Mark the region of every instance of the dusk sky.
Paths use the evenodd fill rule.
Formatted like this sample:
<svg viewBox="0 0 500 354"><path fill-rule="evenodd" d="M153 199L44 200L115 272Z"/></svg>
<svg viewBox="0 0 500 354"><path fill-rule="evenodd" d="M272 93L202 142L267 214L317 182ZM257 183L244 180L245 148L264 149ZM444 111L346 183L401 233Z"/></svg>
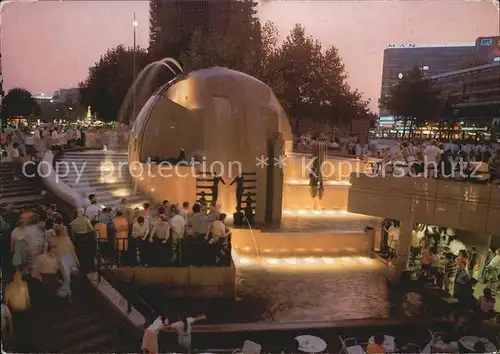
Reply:
<svg viewBox="0 0 500 354"><path fill-rule="evenodd" d="M276 23L283 38L296 22L303 24L309 33L317 38L325 45L334 44L339 50L349 72L350 85L364 93L365 98L371 98L373 110L380 93L381 72L383 50L391 43L437 44L472 43L479 36L498 35L500 30L498 12L490 1L437 0L423 1L329 1L311 0L307 1L266 1L260 5L258 14L262 21L272 20ZM36 3L10 3L3 6L1 34L2 68L5 90L18 86L23 87L34 93L51 93L56 89L74 87L87 76L89 66L96 62L107 49L120 44L131 46L133 40L132 17L135 10L138 22L137 41L139 46L147 48L149 25L149 1L43 1Z"/></svg>

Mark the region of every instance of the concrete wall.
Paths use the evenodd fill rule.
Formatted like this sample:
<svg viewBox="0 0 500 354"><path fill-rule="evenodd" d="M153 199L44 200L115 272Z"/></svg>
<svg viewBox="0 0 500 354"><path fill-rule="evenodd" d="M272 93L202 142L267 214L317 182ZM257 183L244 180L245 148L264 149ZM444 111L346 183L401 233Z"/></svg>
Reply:
<svg viewBox="0 0 500 354"><path fill-rule="evenodd" d="M500 236L500 185L480 185L431 179L404 177L400 178L390 177L369 177L361 174L360 176L350 176L351 187L349 191L348 211L362 214L408 221L413 223L418 222L445 227L449 227L473 232Z"/></svg>
<svg viewBox="0 0 500 354"><path fill-rule="evenodd" d="M196 200L196 172L193 168L184 166L173 166L171 169L169 165L162 166L151 164L141 164L135 163L131 166L132 174L139 176L139 172L134 172L134 167L140 165L145 172L141 174L142 177L133 179L137 185L138 189L148 196L156 203L160 203L164 200L180 203L187 201L193 204ZM142 168L138 167L138 171Z"/></svg>
<svg viewBox="0 0 500 354"><path fill-rule="evenodd" d="M199 298L234 298L235 294L235 268L233 264L231 267L127 267L123 267L112 270L114 276L123 281L128 282L134 279L135 284L149 286L164 286L170 296L178 298L186 297Z"/></svg>
<svg viewBox="0 0 500 354"><path fill-rule="evenodd" d="M315 202L312 198L310 192L310 187L307 185L301 185L285 184L283 187L283 209L315 209ZM319 203L322 209L333 209L346 210L349 192L349 186L330 186L326 185L324 188L324 192L322 200Z"/></svg>

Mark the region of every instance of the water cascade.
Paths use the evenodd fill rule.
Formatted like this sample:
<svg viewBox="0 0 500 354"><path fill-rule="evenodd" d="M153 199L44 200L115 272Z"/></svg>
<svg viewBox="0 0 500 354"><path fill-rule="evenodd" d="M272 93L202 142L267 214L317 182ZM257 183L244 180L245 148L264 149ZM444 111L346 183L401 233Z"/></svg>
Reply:
<svg viewBox="0 0 500 354"><path fill-rule="evenodd" d="M150 95L153 88L151 84L156 77L160 69L165 67L171 71L176 77L184 73L184 72L180 64L174 59L167 57L149 64L141 70L137 77L129 89L120 109L118 120L123 123L127 123L132 124L136 117L130 119L129 110L131 104L135 100L141 102L140 99ZM138 91L137 87L140 82L141 84ZM171 63L177 70L177 71L170 65ZM138 96L140 100L137 100ZM133 114L137 112L132 112Z"/></svg>

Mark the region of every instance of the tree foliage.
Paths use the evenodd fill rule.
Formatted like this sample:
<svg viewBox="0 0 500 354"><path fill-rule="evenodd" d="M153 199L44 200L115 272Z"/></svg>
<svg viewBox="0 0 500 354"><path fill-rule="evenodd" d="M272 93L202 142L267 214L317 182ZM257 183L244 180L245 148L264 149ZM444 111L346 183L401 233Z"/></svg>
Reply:
<svg viewBox="0 0 500 354"><path fill-rule="evenodd" d="M404 130L409 124L409 127L418 126L426 122L437 120L443 108L443 104L439 98L439 87L431 80L426 79L418 67L417 67L405 73L404 73L400 81L395 86L391 88L388 96L381 99L379 103L380 107L385 109L397 117L404 123Z"/></svg>
<svg viewBox="0 0 500 354"><path fill-rule="evenodd" d="M89 75L87 79L79 84L82 105L86 107L90 106L93 114L104 121L109 121L116 120L121 106L129 88L132 84L134 79L134 52L133 48L126 48L123 46L118 46L107 51L96 64L89 69ZM147 52L137 47L135 52L136 60L136 75L147 65L149 58Z"/></svg>
<svg viewBox="0 0 500 354"><path fill-rule="evenodd" d="M47 122L51 122L55 120L66 119L71 121L75 121L78 119L82 119L85 117L86 113L85 107L81 103L63 102L52 102L45 100L40 103L40 112L39 117L42 121Z"/></svg>
<svg viewBox="0 0 500 354"><path fill-rule="evenodd" d="M268 82L273 88L284 105L291 119L313 119L333 125L344 123L354 118L370 118L370 112L368 108L368 102L362 100L361 95L357 90L352 90L346 81L348 75L336 48L331 46L324 50L319 42L306 34L305 28L297 24L292 30L283 43L268 59L269 70L273 75Z"/></svg>
<svg viewBox="0 0 500 354"><path fill-rule="evenodd" d="M38 115L40 111L39 105L27 89L17 87L19 88L14 88L8 91L7 95L3 98L2 103L2 113L3 117L24 116L29 116Z"/></svg>

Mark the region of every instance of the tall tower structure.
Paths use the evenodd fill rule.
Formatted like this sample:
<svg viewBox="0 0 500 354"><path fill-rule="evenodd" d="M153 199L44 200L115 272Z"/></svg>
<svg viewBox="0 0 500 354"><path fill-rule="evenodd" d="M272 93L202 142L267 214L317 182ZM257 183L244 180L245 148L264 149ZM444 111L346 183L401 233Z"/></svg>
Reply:
<svg viewBox="0 0 500 354"><path fill-rule="evenodd" d="M178 58L180 54L188 49L192 36L197 29L207 34L217 32L223 35L228 29L231 21L250 21L255 12L254 7L258 4L250 0L150 0L150 37L149 50L156 60L166 56Z"/></svg>

